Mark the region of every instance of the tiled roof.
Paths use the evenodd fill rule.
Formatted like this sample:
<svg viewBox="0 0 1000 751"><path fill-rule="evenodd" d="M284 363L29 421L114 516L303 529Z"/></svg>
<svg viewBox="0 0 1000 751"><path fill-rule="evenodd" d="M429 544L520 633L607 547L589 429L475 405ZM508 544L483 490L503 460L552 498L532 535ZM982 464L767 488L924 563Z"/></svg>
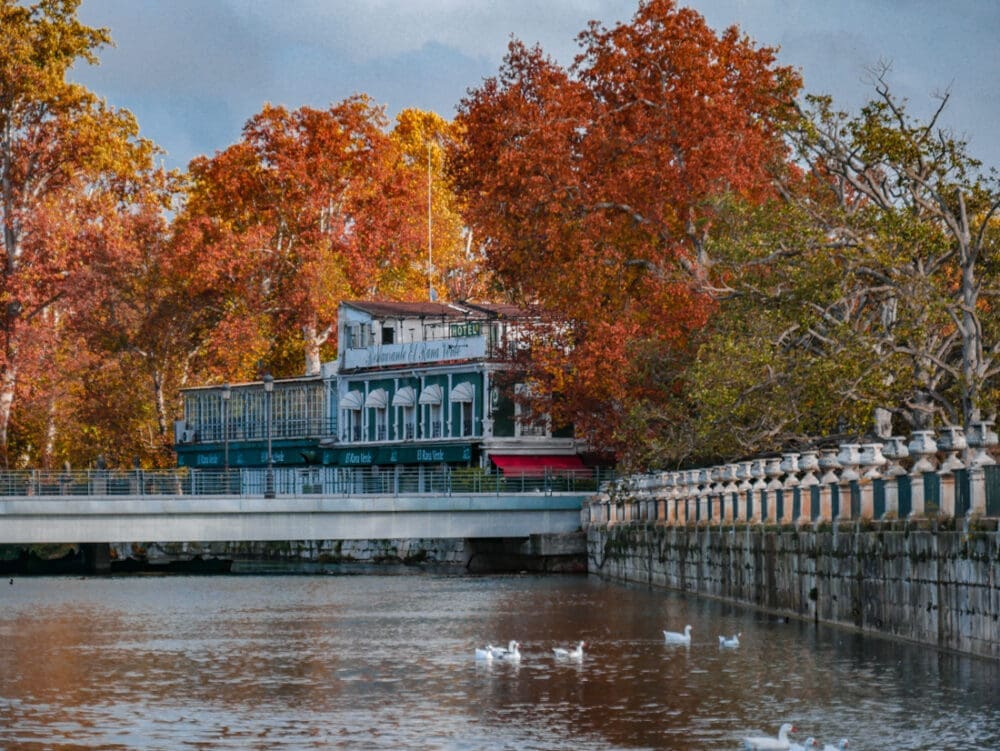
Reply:
<svg viewBox="0 0 1000 751"><path fill-rule="evenodd" d="M460 319L496 317L514 319L527 317L530 313L513 305L502 303L482 303L460 302L451 304L430 302L384 302L362 301L345 301L344 304L378 317L430 317Z"/></svg>
<svg viewBox="0 0 1000 751"><path fill-rule="evenodd" d="M344 304L380 317L413 317L467 318L468 316L466 312L446 304L430 302L383 302L361 301L345 301Z"/></svg>

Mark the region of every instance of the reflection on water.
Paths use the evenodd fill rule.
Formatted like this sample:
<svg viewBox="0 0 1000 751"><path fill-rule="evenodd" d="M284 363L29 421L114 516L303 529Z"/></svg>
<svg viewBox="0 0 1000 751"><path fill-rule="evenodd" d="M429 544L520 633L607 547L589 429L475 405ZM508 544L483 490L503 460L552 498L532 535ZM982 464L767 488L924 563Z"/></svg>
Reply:
<svg viewBox="0 0 1000 751"><path fill-rule="evenodd" d="M457 577L409 574L360 576L18 579L0 589L0 748L6 749L452 749L737 749L746 734L772 734L785 719L824 743L849 736L852 749L1000 749L1000 664L781 619L717 602L579 577ZM476 663L475 646L522 641L521 664ZM589 643L583 662L556 661L552 646L574 646L581 638ZM662 629L679 630L688 622L694 627L691 647L665 645ZM719 649L718 634L743 633L739 649Z"/></svg>

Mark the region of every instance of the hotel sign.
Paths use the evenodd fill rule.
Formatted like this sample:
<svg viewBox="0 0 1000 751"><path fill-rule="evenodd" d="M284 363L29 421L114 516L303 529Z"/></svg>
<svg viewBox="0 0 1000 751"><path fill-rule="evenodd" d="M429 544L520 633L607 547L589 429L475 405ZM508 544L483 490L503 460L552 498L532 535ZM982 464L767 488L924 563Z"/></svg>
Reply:
<svg viewBox="0 0 1000 751"><path fill-rule="evenodd" d="M477 321L469 321L450 325L450 336L454 338L479 336L481 333L481 322Z"/></svg>
<svg viewBox="0 0 1000 751"><path fill-rule="evenodd" d="M364 368L482 358L486 356L486 341L484 336L468 334L445 339L408 343L376 345L365 349L348 349L344 351L343 369Z"/></svg>

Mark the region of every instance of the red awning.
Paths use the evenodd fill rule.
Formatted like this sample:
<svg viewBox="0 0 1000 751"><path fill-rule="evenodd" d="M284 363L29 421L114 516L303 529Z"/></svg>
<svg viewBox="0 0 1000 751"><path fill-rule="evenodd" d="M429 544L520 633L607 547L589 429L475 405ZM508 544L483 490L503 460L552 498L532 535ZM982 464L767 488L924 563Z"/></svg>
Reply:
<svg viewBox="0 0 1000 751"><path fill-rule="evenodd" d="M540 476L549 471L586 470L585 466L577 455L499 455L493 454L489 457L497 467L503 471L505 475L531 475Z"/></svg>

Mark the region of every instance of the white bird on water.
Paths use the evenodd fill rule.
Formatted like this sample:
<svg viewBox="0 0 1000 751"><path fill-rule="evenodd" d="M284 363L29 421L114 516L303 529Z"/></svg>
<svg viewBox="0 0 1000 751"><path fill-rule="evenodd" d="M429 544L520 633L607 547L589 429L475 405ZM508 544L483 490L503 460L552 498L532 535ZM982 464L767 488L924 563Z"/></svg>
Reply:
<svg viewBox="0 0 1000 751"><path fill-rule="evenodd" d="M720 647L729 648L734 648L739 647L741 632L731 637L719 636L719 643Z"/></svg>
<svg viewBox="0 0 1000 751"><path fill-rule="evenodd" d="M791 743L788 738L788 733L793 732L796 730L791 723L783 723L779 729L777 737L767 736L758 736L748 737L744 739L744 749L755 751L788 751L791 747Z"/></svg>
<svg viewBox="0 0 1000 751"><path fill-rule="evenodd" d="M691 625L686 625L683 633L667 631L663 631L666 643L671 644L691 644Z"/></svg>
<svg viewBox="0 0 1000 751"><path fill-rule="evenodd" d="M791 743L789 747L790 751L809 751L810 749L819 745L815 738L810 737L805 740L803 744Z"/></svg>
<svg viewBox="0 0 1000 751"><path fill-rule="evenodd" d="M507 648L497 647L490 647L494 658L496 659L514 661L520 660L521 655L519 650L520 644L517 640L510 640Z"/></svg>
<svg viewBox="0 0 1000 751"><path fill-rule="evenodd" d="M847 738L843 738L839 740L836 746L828 744L824 744L823 751L846 751L849 742Z"/></svg>
<svg viewBox="0 0 1000 751"><path fill-rule="evenodd" d="M493 650L495 649L491 644L487 644L485 648L475 648L475 660L480 661L491 661L494 656Z"/></svg>
<svg viewBox="0 0 1000 751"><path fill-rule="evenodd" d="M571 659L580 660L583 656L583 649L586 645L585 641L580 641L575 649L571 649L559 647L552 648L556 658L565 659Z"/></svg>

